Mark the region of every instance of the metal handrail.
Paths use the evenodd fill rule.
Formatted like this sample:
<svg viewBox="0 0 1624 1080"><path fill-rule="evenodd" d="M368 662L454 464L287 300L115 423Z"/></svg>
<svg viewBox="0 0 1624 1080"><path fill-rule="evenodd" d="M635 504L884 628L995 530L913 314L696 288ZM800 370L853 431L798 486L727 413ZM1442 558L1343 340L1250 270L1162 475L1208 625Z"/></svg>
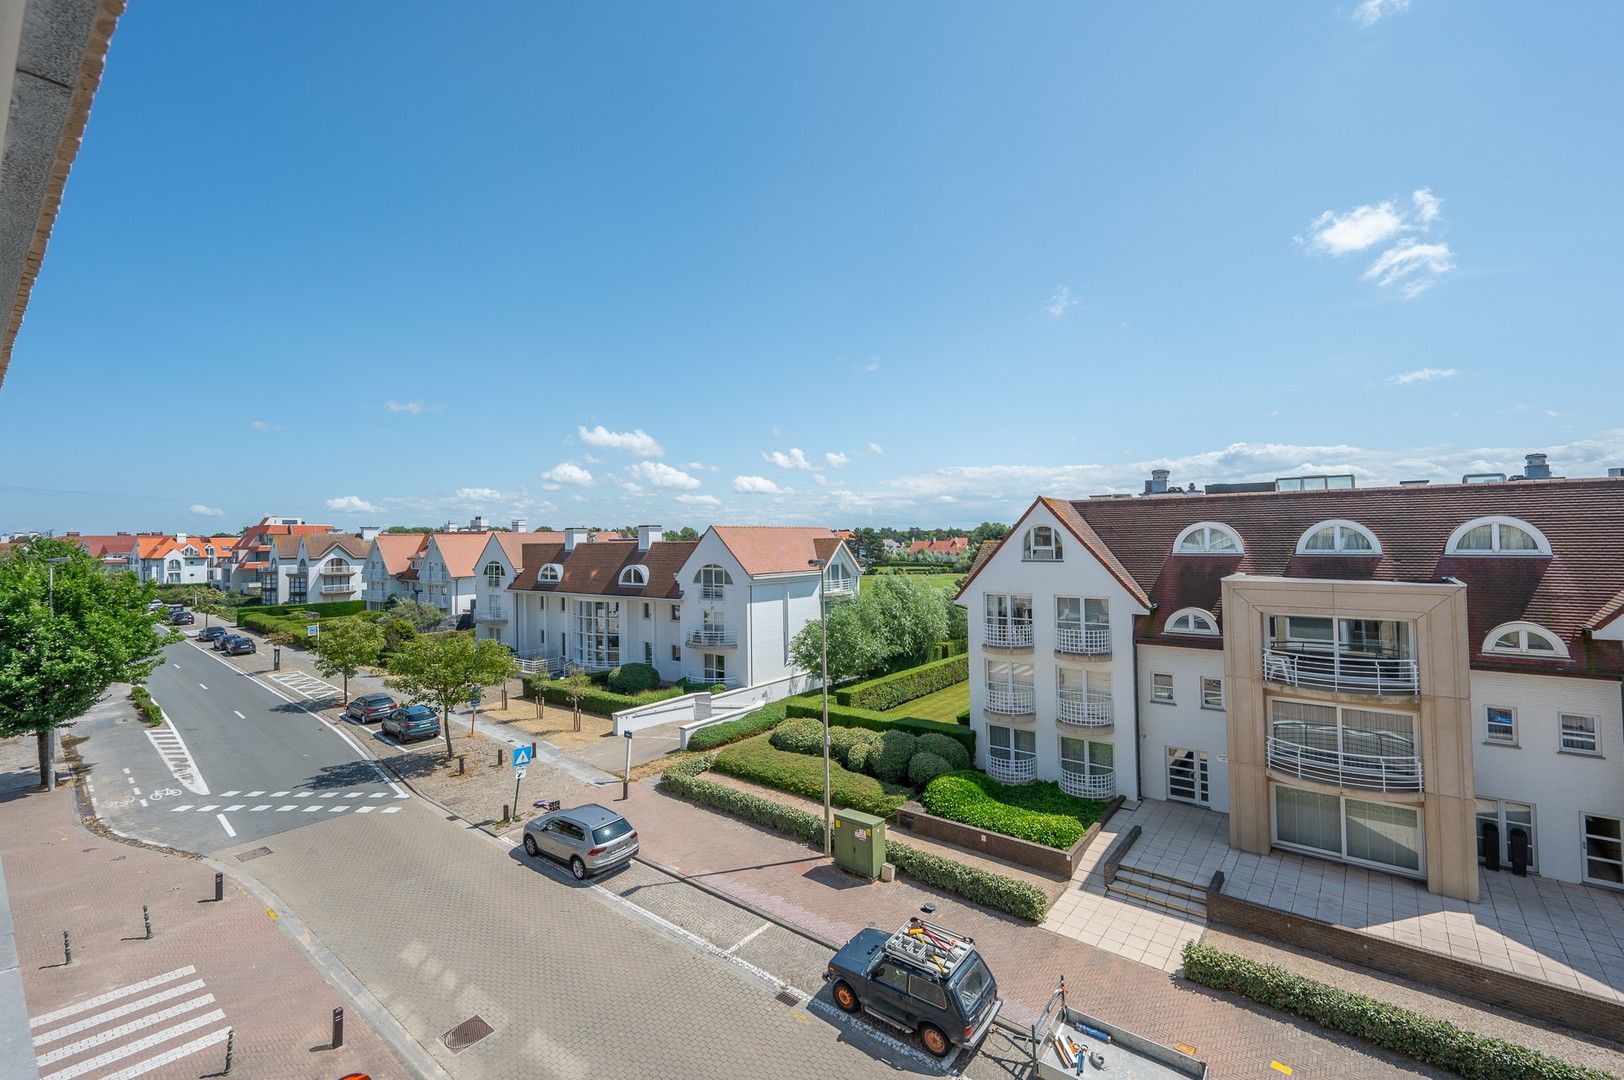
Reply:
<svg viewBox="0 0 1624 1080"><path fill-rule="evenodd" d="M694 686L713 686L719 684L731 688L738 686L739 682L738 677L732 676L708 677L702 673L690 673L685 676L687 682Z"/></svg>
<svg viewBox="0 0 1624 1080"><path fill-rule="evenodd" d="M1267 647L1262 654L1262 675L1265 680L1314 689L1389 695L1416 695L1419 691L1418 663L1414 658L1373 656L1340 652L1285 651Z"/></svg>
<svg viewBox="0 0 1624 1080"><path fill-rule="evenodd" d="M1012 749L1008 758L999 758L989 752L986 772L994 779L1003 783L1016 784L1029 783L1036 778L1036 754Z"/></svg>
<svg viewBox="0 0 1624 1080"><path fill-rule="evenodd" d="M352 584L324 583L320 586L321 593L346 593L354 591Z"/></svg>
<svg viewBox="0 0 1624 1080"><path fill-rule="evenodd" d="M503 608L499 606L484 608L476 608L473 614L476 622L504 622L508 620Z"/></svg>
<svg viewBox="0 0 1624 1080"><path fill-rule="evenodd" d="M1031 647L1033 641L1032 630L1032 621L1028 619L1002 619L988 618L985 624L984 645L994 647Z"/></svg>
<svg viewBox="0 0 1624 1080"><path fill-rule="evenodd" d="M1056 650L1063 653L1078 655L1109 655L1112 649L1109 623L1056 623Z"/></svg>
<svg viewBox="0 0 1624 1080"><path fill-rule="evenodd" d="M724 598L724 590L725 586L719 585L701 585L698 587L699 599L706 600L720 600Z"/></svg>
<svg viewBox="0 0 1624 1080"><path fill-rule="evenodd" d="M1062 768L1059 783L1061 790L1075 797L1096 800L1110 799L1116 795L1114 767L1089 764L1082 773Z"/></svg>
<svg viewBox="0 0 1624 1080"><path fill-rule="evenodd" d="M987 711L1009 715L1029 715L1035 711L1035 694L1034 685L1027 683L991 683L987 689Z"/></svg>
<svg viewBox="0 0 1624 1080"><path fill-rule="evenodd" d="M689 632L688 644L695 646L725 646L729 647L737 645L737 638L734 631L723 629L696 629Z"/></svg>
<svg viewBox="0 0 1624 1080"><path fill-rule="evenodd" d="M1268 767L1297 777L1341 787L1388 792L1419 792L1423 790L1423 772L1421 759L1415 756L1387 757L1346 753L1294 743L1270 736L1266 741Z"/></svg>
<svg viewBox="0 0 1624 1080"><path fill-rule="evenodd" d="M1110 726L1113 722L1113 698L1109 691L1061 688L1058 692L1058 703L1057 718L1063 723L1080 726Z"/></svg>

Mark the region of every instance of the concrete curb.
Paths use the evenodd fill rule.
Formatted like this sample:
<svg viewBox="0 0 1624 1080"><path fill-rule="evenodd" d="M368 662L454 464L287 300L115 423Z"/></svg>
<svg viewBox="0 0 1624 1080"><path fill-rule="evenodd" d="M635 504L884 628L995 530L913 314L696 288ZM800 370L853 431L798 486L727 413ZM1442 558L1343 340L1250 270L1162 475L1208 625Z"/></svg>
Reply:
<svg viewBox="0 0 1624 1080"><path fill-rule="evenodd" d="M0 863L0 1073L21 1080L32 1080L39 1076L32 1034L21 975L3 867Z"/></svg>

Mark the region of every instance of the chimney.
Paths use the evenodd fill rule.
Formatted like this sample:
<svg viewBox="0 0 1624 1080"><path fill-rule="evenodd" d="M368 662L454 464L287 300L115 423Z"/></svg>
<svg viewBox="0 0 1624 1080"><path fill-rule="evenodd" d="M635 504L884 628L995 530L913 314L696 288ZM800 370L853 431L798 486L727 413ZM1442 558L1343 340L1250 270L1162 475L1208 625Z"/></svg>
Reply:
<svg viewBox="0 0 1624 1080"><path fill-rule="evenodd" d="M510 527L513 532L524 532L528 531L527 526L527 520L522 517L516 517L511 520Z"/></svg>
<svg viewBox="0 0 1624 1080"><path fill-rule="evenodd" d="M583 527L571 527L564 530L564 548L566 553L571 552L577 545L590 542L591 536L590 529Z"/></svg>
<svg viewBox="0 0 1624 1080"><path fill-rule="evenodd" d="M183 532L175 534L175 539L179 542L183 543L188 540L189 534Z"/></svg>
<svg viewBox="0 0 1624 1080"><path fill-rule="evenodd" d="M1551 472L1547 462L1547 455L1543 453L1528 453L1526 459L1524 474L1526 479L1551 479Z"/></svg>
<svg viewBox="0 0 1624 1080"><path fill-rule="evenodd" d="M1151 479L1145 483L1144 494L1162 494L1167 492L1170 469L1153 469Z"/></svg>
<svg viewBox="0 0 1624 1080"><path fill-rule="evenodd" d="M638 525L637 530L637 549L639 553L648 551L653 543L660 542L663 538L663 530L661 526L655 525Z"/></svg>
<svg viewBox="0 0 1624 1080"><path fill-rule="evenodd" d="M475 515L470 522L470 531L485 531L485 520L483 515Z"/></svg>
<svg viewBox="0 0 1624 1080"><path fill-rule="evenodd" d="M365 541L370 542L377 537L381 531L381 527L374 525L367 525L361 527L358 533L359 538Z"/></svg>

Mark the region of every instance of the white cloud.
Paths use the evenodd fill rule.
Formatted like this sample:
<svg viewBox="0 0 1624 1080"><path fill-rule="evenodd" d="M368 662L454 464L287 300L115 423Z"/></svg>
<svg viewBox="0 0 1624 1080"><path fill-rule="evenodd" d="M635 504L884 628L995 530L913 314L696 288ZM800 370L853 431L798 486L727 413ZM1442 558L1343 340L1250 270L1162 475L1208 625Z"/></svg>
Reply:
<svg viewBox="0 0 1624 1080"><path fill-rule="evenodd" d="M1079 301L1072 293L1071 288L1067 285L1058 285L1043 305L1043 309L1051 318L1060 318L1065 316L1071 308L1077 305Z"/></svg>
<svg viewBox="0 0 1624 1080"><path fill-rule="evenodd" d="M827 486L829 482L826 476L823 473L815 472L812 474L812 478L818 485Z"/></svg>
<svg viewBox="0 0 1624 1080"><path fill-rule="evenodd" d="M1383 380L1383 385L1389 387L1403 386L1413 383L1452 378L1460 373L1458 369L1452 368L1445 369L1426 367L1392 375Z"/></svg>
<svg viewBox="0 0 1624 1080"><path fill-rule="evenodd" d="M616 432L599 425L589 429L584 426L578 426L578 438L585 444L602 448L622 451L645 457L662 457L665 451L654 438L640 428L629 432Z"/></svg>
<svg viewBox="0 0 1624 1080"><path fill-rule="evenodd" d="M1387 241L1405 230L1406 223L1391 201L1385 201L1376 205L1362 205L1345 212L1325 211L1310 224L1307 237L1298 237L1300 242L1323 253L1340 256L1358 252Z"/></svg>
<svg viewBox="0 0 1624 1080"><path fill-rule="evenodd" d="M565 484L583 487L592 486L595 482L594 478L588 470L570 462L563 462L540 474L543 480L554 485Z"/></svg>
<svg viewBox="0 0 1624 1080"><path fill-rule="evenodd" d="M282 425L272 422L259 419L251 420L250 425L252 429L263 431L275 431L282 430Z"/></svg>
<svg viewBox="0 0 1624 1080"><path fill-rule="evenodd" d="M743 475L735 477L732 483L733 490L743 493L758 494L783 494L790 490L780 487L770 479L756 475Z"/></svg>
<svg viewBox="0 0 1624 1080"><path fill-rule="evenodd" d="M190 505L190 513L194 515L212 517L216 517L223 516L223 509L199 503Z"/></svg>
<svg viewBox="0 0 1624 1080"><path fill-rule="evenodd" d="M503 501L507 498L501 490L485 487L483 488L460 488L456 490L454 498L459 502L480 504Z"/></svg>
<svg viewBox="0 0 1624 1080"><path fill-rule="evenodd" d="M681 467L687 470L696 471L719 472L721 467L714 465L710 465L698 461L686 463Z"/></svg>
<svg viewBox="0 0 1624 1080"><path fill-rule="evenodd" d="M778 426L773 426L770 431L771 436L776 438L781 435L781 430Z"/></svg>
<svg viewBox="0 0 1624 1080"><path fill-rule="evenodd" d="M684 494L676 496L676 501L686 505L712 507L720 507L722 502L714 496L707 494Z"/></svg>
<svg viewBox="0 0 1624 1080"><path fill-rule="evenodd" d="M880 362L876 359L871 359L868 363L863 366L862 370L866 373L877 373L880 368Z"/></svg>
<svg viewBox="0 0 1624 1080"><path fill-rule="evenodd" d="M1352 12L1352 18L1367 28L1373 26L1386 17L1404 12L1409 8L1411 0L1361 0Z"/></svg>
<svg viewBox="0 0 1624 1080"><path fill-rule="evenodd" d="M405 402L390 400L385 403L385 409L391 414L420 415L426 412L440 411L435 407L429 406L422 402L416 400Z"/></svg>
<svg viewBox="0 0 1624 1080"><path fill-rule="evenodd" d="M326 509L339 512L352 513L379 513L379 507L354 495L329 498L325 504Z"/></svg>
<svg viewBox="0 0 1624 1080"><path fill-rule="evenodd" d="M695 489L701 486L701 482L690 474L664 463L648 461L643 461L627 468L627 474L653 487L669 489Z"/></svg>
<svg viewBox="0 0 1624 1080"><path fill-rule="evenodd" d="M1441 200L1434 196L1429 187L1413 191L1411 198L1417 220L1423 225L1430 225L1440 214Z"/></svg>
<svg viewBox="0 0 1624 1080"><path fill-rule="evenodd" d="M850 462L850 456L842 452L831 452L825 452L825 459L828 465L833 468L839 468L844 466Z"/></svg>
<svg viewBox="0 0 1624 1080"><path fill-rule="evenodd" d="M869 454L877 456L883 453L882 447L878 444L874 442L870 442L867 447Z"/></svg>
<svg viewBox="0 0 1624 1080"><path fill-rule="evenodd" d="M1360 206L1345 212L1326 211L1312 222L1305 236L1296 237L1299 244L1321 253L1341 257L1389 244L1361 276L1383 288L1396 284L1408 300L1428 290L1455 267L1453 253L1446 242L1423 243L1412 234L1429 232L1440 216L1441 201L1428 187L1412 191L1407 212L1392 201Z"/></svg>
<svg viewBox="0 0 1624 1080"><path fill-rule="evenodd" d="M813 467L803 451L798 448L791 448L787 453L775 450L765 453L762 457L780 468L788 469L809 470Z"/></svg>
<svg viewBox="0 0 1624 1080"><path fill-rule="evenodd" d="M1446 243L1425 244L1407 238L1378 257L1362 276L1364 280L1374 281L1380 287L1399 284L1405 298L1414 298L1429 289L1455 267L1452 251Z"/></svg>

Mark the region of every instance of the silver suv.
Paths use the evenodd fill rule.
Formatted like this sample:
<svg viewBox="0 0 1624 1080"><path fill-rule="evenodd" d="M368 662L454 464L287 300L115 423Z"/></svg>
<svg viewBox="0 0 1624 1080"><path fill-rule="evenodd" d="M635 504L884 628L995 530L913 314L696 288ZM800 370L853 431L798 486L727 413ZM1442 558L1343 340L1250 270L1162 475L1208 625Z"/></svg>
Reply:
<svg viewBox="0 0 1624 1080"><path fill-rule="evenodd" d="M523 844L527 854L533 857L544 855L567 864L576 880L580 880L627 862L639 851L638 834L625 818L597 804L587 804L578 807L553 811L538 816L525 824Z"/></svg>

